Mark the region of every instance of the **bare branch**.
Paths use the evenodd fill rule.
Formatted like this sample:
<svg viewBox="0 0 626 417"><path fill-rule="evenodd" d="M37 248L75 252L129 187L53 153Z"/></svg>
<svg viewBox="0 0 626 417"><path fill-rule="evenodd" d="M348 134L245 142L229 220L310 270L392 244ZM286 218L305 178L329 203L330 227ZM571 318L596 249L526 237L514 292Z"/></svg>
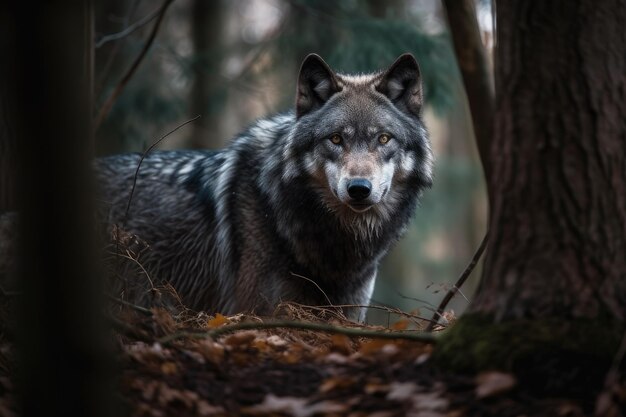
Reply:
<svg viewBox="0 0 626 417"><path fill-rule="evenodd" d="M448 292L440 304L432 318L426 330L428 332L432 331L434 327L443 313L445 308L467 279L480 259L487 245L489 236L489 232L487 232L469 264L466 268L453 287Z"/></svg>
<svg viewBox="0 0 626 417"><path fill-rule="evenodd" d="M149 37L140 53L135 60L125 75L118 84L113 92L102 106L94 124L94 130L98 129L110 111L114 103L117 99L138 68L140 64L150 48L155 38L166 11L174 0L165 0L163 5L160 10Z"/></svg>
<svg viewBox="0 0 626 417"><path fill-rule="evenodd" d="M121 39L131 34L156 18L162 11L162 7L161 7L150 14L145 16L136 22L119 32L107 35L102 36L95 44L95 48L99 48L103 46L107 43L113 41Z"/></svg>

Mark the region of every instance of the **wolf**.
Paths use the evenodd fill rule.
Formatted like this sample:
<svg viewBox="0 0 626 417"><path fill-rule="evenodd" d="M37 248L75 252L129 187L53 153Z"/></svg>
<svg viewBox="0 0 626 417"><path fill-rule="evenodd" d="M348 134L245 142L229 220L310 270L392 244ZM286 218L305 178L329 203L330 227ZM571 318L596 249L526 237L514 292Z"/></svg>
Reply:
<svg viewBox="0 0 626 417"><path fill-rule="evenodd" d="M367 75L346 75L334 72L319 55L311 54L304 59L298 77L294 110L256 121L222 150L155 151L146 155L128 154L100 158L95 163L106 223L119 225L149 244L139 261L153 280L170 283L188 308L232 315L243 311L269 315L280 302L289 301L309 305L366 306L372 296L378 264L394 242L400 239L415 211L421 194L432 184L433 157L427 132L422 119L423 96L419 64L411 54L403 54L388 69ZM363 320L365 309L345 306L344 313L351 319ZM127 210L129 194L135 182L134 195Z"/></svg>

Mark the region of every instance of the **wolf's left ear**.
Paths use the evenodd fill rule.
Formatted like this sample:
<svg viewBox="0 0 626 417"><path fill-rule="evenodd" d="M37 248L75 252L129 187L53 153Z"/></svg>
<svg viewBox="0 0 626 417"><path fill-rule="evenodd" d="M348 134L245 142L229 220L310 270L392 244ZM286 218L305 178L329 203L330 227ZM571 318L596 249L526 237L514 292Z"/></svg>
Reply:
<svg viewBox="0 0 626 417"><path fill-rule="evenodd" d="M334 73L321 57L315 54L309 54L302 63L298 79L296 99L296 117L299 118L305 114L320 107L334 94L340 90L337 80Z"/></svg>
<svg viewBox="0 0 626 417"><path fill-rule="evenodd" d="M418 63L412 54L407 53L400 56L383 75L376 86L376 90L388 97L394 104L402 110L410 113L414 115L420 115L423 102L421 77Z"/></svg>

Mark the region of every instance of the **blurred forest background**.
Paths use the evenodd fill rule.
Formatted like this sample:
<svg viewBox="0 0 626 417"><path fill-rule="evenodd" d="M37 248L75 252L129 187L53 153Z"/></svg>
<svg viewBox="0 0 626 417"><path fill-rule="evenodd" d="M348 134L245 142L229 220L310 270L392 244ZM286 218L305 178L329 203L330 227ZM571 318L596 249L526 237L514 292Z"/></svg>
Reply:
<svg viewBox="0 0 626 417"><path fill-rule="evenodd" d="M96 127L96 151L98 155L145 150L171 129L198 114L202 117L159 143L160 148L220 148L255 119L290 109L294 98L297 73L302 59L310 52L319 53L337 72L367 72L388 67L401 53L412 52L420 63L426 91L425 121L430 132L436 159L435 186L427 192L406 236L384 260L372 302L398 307L407 311L419 310L423 316L428 316L467 265L485 233L487 204L483 175L477 153L464 91L446 23L445 13L439 0L178 0L161 3L138 0L113 0L96 4L95 111L99 112L143 49L156 23L160 25L153 44L107 115ZM484 43L489 52L493 48L491 1L477 0L477 13ZM480 266L449 306L458 314L466 308L478 281ZM370 321L380 322L387 319L370 311ZM163 7L167 8L161 23L157 15Z"/></svg>

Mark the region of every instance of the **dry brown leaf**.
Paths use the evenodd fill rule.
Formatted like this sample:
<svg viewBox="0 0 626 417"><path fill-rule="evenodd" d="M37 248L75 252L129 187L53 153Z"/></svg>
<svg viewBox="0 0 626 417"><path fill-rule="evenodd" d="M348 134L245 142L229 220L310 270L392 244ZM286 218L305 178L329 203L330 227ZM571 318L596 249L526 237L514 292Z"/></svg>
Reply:
<svg viewBox="0 0 626 417"><path fill-rule="evenodd" d="M225 343L226 345L233 346L249 345L258 335L257 332L251 331L241 331L243 332L236 333L226 338Z"/></svg>
<svg viewBox="0 0 626 417"><path fill-rule="evenodd" d="M352 347L350 339L346 335L338 334L334 334L331 338L332 346L331 344L331 349L333 352L337 352L345 355L349 355L352 351Z"/></svg>
<svg viewBox="0 0 626 417"><path fill-rule="evenodd" d="M480 373L476 378L477 385L475 391L477 398L488 398L509 391L515 387L517 383L516 379L512 374L493 371Z"/></svg>
<svg viewBox="0 0 626 417"><path fill-rule="evenodd" d="M199 400L196 405L197 414L201 416L206 416L218 414L224 414L225 412L224 408L220 406L214 406L208 403L204 400Z"/></svg>
<svg viewBox="0 0 626 417"><path fill-rule="evenodd" d="M216 313L214 318L211 319L207 321L207 327L212 329L215 328L220 327L224 325L229 323L229 321L226 317L219 313Z"/></svg>
<svg viewBox="0 0 626 417"><path fill-rule="evenodd" d="M409 382L394 382L389 385L389 391L386 397L389 400L394 400L401 401L409 399L417 392L419 388L415 383Z"/></svg>
<svg viewBox="0 0 626 417"><path fill-rule="evenodd" d="M288 345L288 342L284 339L277 335L272 335L266 338L266 340L268 344L276 348L280 347L284 347Z"/></svg>
<svg viewBox="0 0 626 417"><path fill-rule="evenodd" d="M359 352L367 356L374 355L380 353L384 346L392 343L387 340L381 339L371 339L373 340L368 340L360 343Z"/></svg>
<svg viewBox="0 0 626 417"><path fill-rule="evenodd" d="M406 319L402 319L392 324L391 329L396 330L405 330L407 329L409 325L409 321Z"/></svg>
<svg viewBox="0 0 626 417"><path fill-rule="evenodd" d="M295 417L307 417L319 414L327 415L331 413L343 413L347 411L348 405L329 401L325 401L309 404L307 398L285 397L278 397L272 394L268 394L262 403L250 407L246 407L241 410L245 413L250 414L283 413Z"/></svg>
<svg viewBox="0 0 626 417"><path fill-rule="evenodd" d="M306 350L306 347L299 343L292 343L287 351L283 352L281 356L279 357L282 362L290 364L294 364L301 361Z"/></svg>
<svg viewBox="0 0 626 417"><path fill-rule="evenodd" d="M177 373L178 372L178 368L175 362L165 362L161 364L161 370L163 374L168 375L172 375Z"/></svg>
<svg viewBox="0 0 626 417"><path fill-rule="evenodd" d="M196 351L200 354L207 360L212 363L216 365L221 364L224 358L225 348L221 344L214 342L208 339L206 339L199 342L196 346Z"/></svg>
<svg viewBox="0 0 626 417"><path fill-rule="evenodd" d="M369 395L372 395L378 393L383 393L388 392L390 388L388 384L381 383L381 381L376 380L378 381L371 381L367 383L364 387L364 392Z"/></svg>
<svg viewBox="0 0 626 417"><path fill-rule="evenodd" d="M151 380L147 382L140 379L136 379L130 382L130 386L134 389L140 391L143 399L149 401L153 399L159 385L159 381Z"/></svg>
<svg viewBox="0 0 626 417"><path fill-rule="evenodd" d="M182 390L174 389L165 383L161 382L159 384L159 390L157 398L161 406L165 406L173 402L178 402L182 403L185 407L189 409L193 409L198 402L199 398L198 394L192 391L186 390Z"/></svg>
<svg viewBox="0 0 626 417"><path fill-rule="evenodd" d="M409 415L420 417L447 417L447 412L446 410L449 406L449 402L446 398L442 397L442 393L438 392L430 392L426 393L418 393L411 399L413 404L413 410Z"/></svg>
<svg viewBox="0 0 626 417"><path fill-rule="evenodd" d="M354 385L356 381L353 377L339 376L334 376L336 377L331 377L327 379L320 385L319 390L322 393L326 393L337 389L341 389L350 387Z"/></svg>

